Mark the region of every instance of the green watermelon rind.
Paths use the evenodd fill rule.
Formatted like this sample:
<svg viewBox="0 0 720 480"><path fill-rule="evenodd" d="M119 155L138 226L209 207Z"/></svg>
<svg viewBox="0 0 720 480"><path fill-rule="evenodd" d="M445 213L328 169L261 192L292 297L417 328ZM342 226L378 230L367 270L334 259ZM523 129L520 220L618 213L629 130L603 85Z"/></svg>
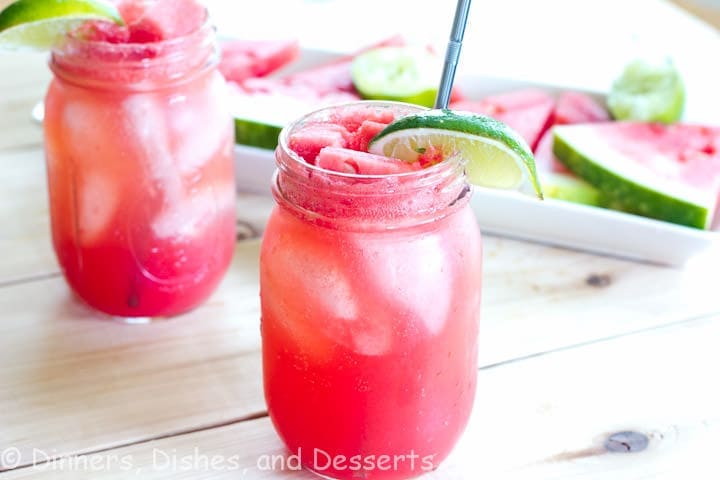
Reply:
<svg viewBox="0 0 720 480"><path fill-rule="evenodd" d="M711 211L706 207L683 200L623 177L608 169L571 145L556 130L553 135L553 154L574 173L596 187L608 197L607 208L618 210L643 216L699 229L707 228L711 220Z"/></svg>
<svg viewBox="0 0 720 480"><path fill-rule="evenodd" d="M235 143L241 145L249 146L269 150L274 150L278 144L278 140L282 127L252 120L234 117L235 135Z"/></svg>
<svg viewBox="0 0 720 480"><path fill-rule="evenodd" d="M609 200L605 194L594 186L572 174L567 173L541 172L539 176L544 196L553 199L596 207L607 207L609 204Z"/></svg>

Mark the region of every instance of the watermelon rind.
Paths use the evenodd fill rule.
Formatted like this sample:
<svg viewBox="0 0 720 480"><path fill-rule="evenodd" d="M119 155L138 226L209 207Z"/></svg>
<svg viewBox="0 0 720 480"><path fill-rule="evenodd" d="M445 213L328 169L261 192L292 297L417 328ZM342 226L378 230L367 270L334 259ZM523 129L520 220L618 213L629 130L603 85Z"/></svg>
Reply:
<svg viewBox="0 0 720 480"><path fill-rule="evenodd" d="M593 149L585 142L573 141L573 129L588 128L583 126L558 126L554 129L553 154L574 173L600 190L609 198L607 207L626 212L677 224L700 229L707 229L712 220L715 199L709 196L705 197L701 192L692 192L690 187L674 187L666 185L664 189L652 184L654 179L649 177L645 179L631 178L608 167L601 156L590 153Z"/></svg>
<svg viewBox="0 0 720 480"><path fill-rule="evenodd" d="M235 143L238 144L264 149L273 150L278 146L278 138L283 126L281 126L248 119L235 117L234 121L235 131Z"/></svg>
<svg viewBox="0 0 720 480"><path fill-rule="evenodd" d="M586 205L592 206L603 207L608 205L608 200L602 192L587 182L569 173L544 172L540 172L539 176L544 196L548 198Z"/></svg>

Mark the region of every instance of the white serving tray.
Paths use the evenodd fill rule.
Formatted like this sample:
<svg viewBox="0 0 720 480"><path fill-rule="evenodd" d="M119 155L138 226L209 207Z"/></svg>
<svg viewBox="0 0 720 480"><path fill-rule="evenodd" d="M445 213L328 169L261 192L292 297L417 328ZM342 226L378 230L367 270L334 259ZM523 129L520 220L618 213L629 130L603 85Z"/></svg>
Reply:
<svg viewBox="0 0 720 480"><path fill-rule="evenodd" d="M720 248L720 226L716 220L715 230L703 231L620 212L550 199L540 201L518 193L475 188L471 203L483 232L649 262L678 266L703 253L711 253ZM270 185L275 166L273 151L237 145L235 151L237 187L239 191L270 194ZM505 79L460 73L457 83L467 98L480 98L491 94L523 88L538 87L552 94L569 89L585 91L570 85L546 85L524 80ZM303 69L338 57L326 52L305 50L298 62L279 74ZM601 100L605 97L601 92L586 92Z"/></svg>

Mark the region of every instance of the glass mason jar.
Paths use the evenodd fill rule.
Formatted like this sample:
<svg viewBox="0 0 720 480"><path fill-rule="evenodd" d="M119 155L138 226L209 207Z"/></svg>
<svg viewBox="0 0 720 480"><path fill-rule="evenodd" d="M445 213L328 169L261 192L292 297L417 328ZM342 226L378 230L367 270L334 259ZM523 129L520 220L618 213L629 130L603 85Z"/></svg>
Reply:
<svg viewBox="0 0 720 480"><path fill-rule="evenodd" d="M468 422L476 387L481 281L481 240L477 223L469 205L470 190L464 178L462 161L449 160L424 170L404 174L364 176L328 171L306 163L287 146L290 134L307 122L327 121L336 106L313 113L284 128L275 154L278 167L272 189L277 204L270 218L261 249L260 270L264 387L269 413L275 428L293 455L298 455L306 468L329 478L408 478L434 469L449 453ZM371 102L402 114L416 108L391 103Z"/></svg>
<svg viewBox="0 0 720 480"><path fill-rule="evenodd" d="M230 264L235 242L235 209L232 118L227 108L224 80L217 70L218 53L213 26L207 24L184 37L148 44L118 44L69 38L52 52L50 66L54 74L46 97L44 126L52 237L57 258L67 281L76 294L90 306L117 317L161 317L179 314L199 305L213 292Z"/></svg>

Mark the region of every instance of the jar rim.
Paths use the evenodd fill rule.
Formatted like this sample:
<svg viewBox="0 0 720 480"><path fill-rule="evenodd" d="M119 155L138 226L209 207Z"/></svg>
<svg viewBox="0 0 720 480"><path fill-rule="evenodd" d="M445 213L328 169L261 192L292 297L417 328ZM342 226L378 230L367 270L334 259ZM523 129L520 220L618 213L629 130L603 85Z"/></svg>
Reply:
<svg viewBox="0 0 720 480"><path fill-rule="evenodd" d="M93 40L76 37L68 34L63 39L57 46L52 49L53 52L61 50L72 44L81 45L91 45L99 49L104 49L107 51L129 51L140 48L168 48L186 42L189 38L194 36L203 32L214 31L215 27L211 20L208 10L205 8L205 17L202 23L196 28L182 35L172 38L149 42L119 43L115 43L104 40Z"/></svg>
<svg viewBox="0 0 720 480"><path fill-rule="evenodd" d="M310 164L289 147L289 138L292 132L306 121L333 122L332 113L345 108L375 106L400 109L409 112L423 112L425 108L401 102L375 101L356 101L322 108L311 112L288 124L281 133L276 154L277 169L272 184L272 192L278 204L283 205L300 217L318 224L334 228L361 230L386 230L409 227L436 221L463 207L467 202L471 193L464 174L464 159L458 156L446 159L433 166L411 172L368 175L334 171Z"/></svg>
<svg viewBox="0 0 720 480"><path fill-rule="evenodd" d="M209 15L205 9L206 14L203 24L187 34L170 39L144 43L113 43L102 40L90 40L68 36L51 51L49 65L54 74L64 80L77 85L110 90L150 90L186 81L216 66L219 62L219 50L216 39L216 32Z"/></svg>
<svg viewBox="0 0 720 480"><path fill-rule="evenodd" d="M362 174L329 170L307 162L289 146L289 136L296 127L311 119L324 113L357 106L399 107L410 111L414 110L418 112L429 111L430 108L398 101L380 100L359 100L330 105L309 112L284 126L279 134L278 147L297 165L306 169L309 174L320 173L331 178L369 182L391 178L410 180L414 178L420 179L442 175L444 172L454 170L461 166L461 159L457 157L451 157L427 168L406 172L383 174Z"/></svg>

